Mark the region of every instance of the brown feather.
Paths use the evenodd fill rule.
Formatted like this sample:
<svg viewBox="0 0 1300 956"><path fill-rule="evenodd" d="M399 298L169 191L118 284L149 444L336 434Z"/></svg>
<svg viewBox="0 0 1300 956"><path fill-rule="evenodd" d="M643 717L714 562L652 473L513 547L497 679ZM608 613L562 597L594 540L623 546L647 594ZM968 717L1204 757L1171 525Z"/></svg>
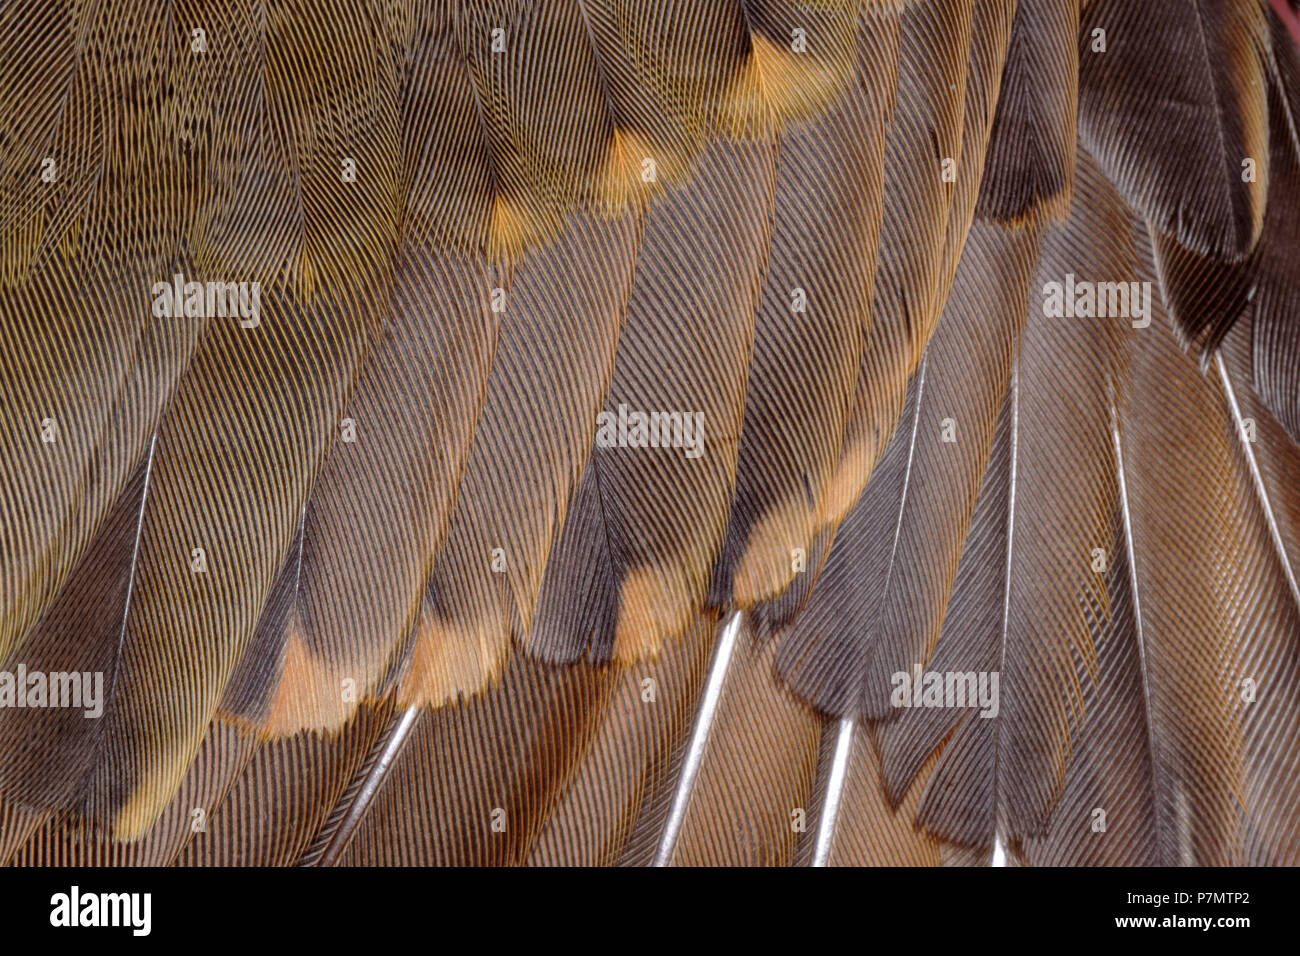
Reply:
<svg viewBox="0 0 1300 956"><path fill-rule="evenodd" d="M165 866L174 864L190 840L200 839L219 804L253 752L254 740L226 722L218 721L211 726L198 753L176 795L144 834L132 841L121 841L109 830L75 814L46 814L40 826L25 834L25 843L9 862L13 865L39 866Z"/></svg>
<svg viewBox="0 0 1300 956"><path fill-rule="evenodd" d="M658 659L618 667L619 683L602 713L592 717L596 730L586 751L565 782L526 859L529 865L607 865L650 862L656 849L650 821L659 820L660 795L668 793L677 764L672 758L682 749L707 670L714 621L711 617L700 619L680 637L667 641Z"/></svg>
<svg viewBox="0 0 1300 956"><path fill-rule="evenodd" d="M846 32L859 51L854 84L822 119L791 130L780 142L772 216L772 246L756 320L736 480L726 542L711 585L710 602L720 607L732 600L744 608L784 590L792 578L792 552L809 547L824 490L837 463L849 412L848 399L861 362L862 332L868 320L881 214L884 140L897 64L897 21L868 10ZM823 224L832 219L844 222L842 229L826 231Z"/></svg>
<svg viewBox="0 0 1300 956"><path fill-rule="evenodd" d="M401 703L443 704L477 692L499 673L509 652L512 635L528 633L552 542L562 529L572 494L576 491L596 432L596 416L612 371L619 328L629 292L639 229L629 214L610 224L581 213L570 222L561 240L524 259L502 289L506 302L495 356L444 542L434 561L417 622L414 656L401 692Z"/></svg>
<svg viewBox="0 0 1300 956"><path fill-rule="evenodd" d="M838 523L861 493L899 418L908 380L940 315L940 259L953 189L943 178L944 161L961 157L964 96L973 4L964 0L953 4L926 1L901 7L898 87L891 126L887 139L880 255L864 352L840 462L825 499L824 523Z"/></svg>
<svg viewBox="0 0 1300 956"><path fill-rule="evenodd" d="M782 642L776 661L796 690L824 710L842 716L886 716L890 676L928 658L938 634L987 460L999 407L1009 378L1012 352L1022 324L1038 244L1031 235L1005 232L999 225L981 224L974 229L947 309L913 382L898 431L877 468L860 504L839 531L809 607Z"/></svg>
<svg viewBox="0 0 1300 956"><path fill-rule="evenodd" d="M1296 295L1300 282L1300 226L1294 210L1300 198L1300 48L1291 42L1275 19L1273 29L1274 70L1271 89L1270 138L1270 162L1266 219L1258 257L1259 283L1254 305L1253 332L1254 386L1293 442L1300 444L1300 332L1300 296Z"/></svg>
<svg viewBox="0 0 1300 956"><path fill-rule="evenodd" d="M495 865L522 863L548 816L562 781L567 778L592 737L594 720L617 685L610 671L557 667L516 655L509 660L499 685L464 702L425 712L387 773L367 812L336 859L343 865Z"/></svg>
<svg viewBox="0 0 1300 956"><path fill-rule="evenodd" d="M692 778L679 777L674 786L681 820L663 826L655 861L662 865L786 865L793 862L799 845L812 828L811 809L823 721L813 710L776 684L773 673L773 644L760 647L740 624L720 685L720 694L704 739L706 745ZM710 669L716 672L720 664L717 650Z"/></svg>
<svg viewBox="0 0 1300 956"><path fill-rule="evenodd" d="M1238 260L1249 253L1262 232L1264 191L1243 180L1243 161L1257 161L1260 183L1267 182L1268 130L1264 66L1267 32L1264 10L1255 2L1221 4L1207 0L1152 0L1134 5L1123 0L1097 0L1087 5L1081 21L1079 63L1080 137L1124 198L1157 229L1197 253Z"/></svg>
<svg viewBox="0 0 1300 956"><path fill-rule="evenodd" d="M1007 225L1031 219L1062 218L1068 213L1075 147L1079 68L1077 38L1080 0L1022 0L1018 4L998 100L997 115L990 138L977 215Z"/></svg>
<svg viewBox="0 0 1300 956"><path fill-rule="evenodd" d="M709 572L723 537L734 480L755 311L768 250L773 181L772 152L766 145L711 147L692 186L670 191L650 206L611 381L605 400L599 439L624 441L622 418L656 412L681 412L680 447L635 447L630 424L626 447L596 445L587 468L594 471L571 519L597 531L582 531L588 545L575 548L571 534L562 537L544 587L582 596L576 585L594 574L598 581L588 584L598 602L574 609L544 595L541 606L550 613L538 621L529 644L551 659L572 660L588 642L595 659L634 659L654 651L663 639L679 634L703 605ZM661 432L651 422L646 440L661 441ZM685 285L676 280L689 270L696 279ZM695 449L683 443L694 435Z"/></svg>
<svg viewBox="0 0 1300 956"><path fill-rule="evenodd" d="M382 731L389 725L387 708L360 708L355 718L333 737L310 731L261 743L249 751L237 777L230 781L220 800L208 809L204 829L190 835L175 864L185 866L285 866L294 864L312 844Z"/></svg>

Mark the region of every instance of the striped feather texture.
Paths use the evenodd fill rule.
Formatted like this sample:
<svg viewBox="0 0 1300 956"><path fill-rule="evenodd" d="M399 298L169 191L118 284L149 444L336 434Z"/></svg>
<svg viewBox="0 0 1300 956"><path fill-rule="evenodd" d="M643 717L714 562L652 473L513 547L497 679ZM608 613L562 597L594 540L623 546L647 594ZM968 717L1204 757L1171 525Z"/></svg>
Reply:
<svg viewBox="0 0 1300 956"><path fill-rule="evenodd" d="M185 0L179 4L14 0L0 9L0 861L24 865L989 865L1294 865L1300 861L1300 382L1296 209L1300 169L1300 36L1290 7L1258 0L365 0ZM85 675L90 701L52 700Z"/></svg>

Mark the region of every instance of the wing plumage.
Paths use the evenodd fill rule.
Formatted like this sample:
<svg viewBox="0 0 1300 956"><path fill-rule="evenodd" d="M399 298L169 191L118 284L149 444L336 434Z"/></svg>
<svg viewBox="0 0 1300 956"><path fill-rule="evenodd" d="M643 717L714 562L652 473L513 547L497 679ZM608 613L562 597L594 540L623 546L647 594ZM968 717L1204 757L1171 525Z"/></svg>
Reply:
<svg viewBox="0 0 1300 956"><path fill-rule="evenodd" d="M0 861L34 864L986 865L997 843L1026 865L1276 864L1300 862L1300 491L1300 240L1300 59L1293 16L1261 0L431 0L199 4L191 28L148 4L66 5L14 0L0 17L0 701ZM102 714L6 704L14 673L102 675ZM176 281L258 283L256 316L157 307ZM997 688L977 706L928 706L896 687L919 672Z"/></svg>

